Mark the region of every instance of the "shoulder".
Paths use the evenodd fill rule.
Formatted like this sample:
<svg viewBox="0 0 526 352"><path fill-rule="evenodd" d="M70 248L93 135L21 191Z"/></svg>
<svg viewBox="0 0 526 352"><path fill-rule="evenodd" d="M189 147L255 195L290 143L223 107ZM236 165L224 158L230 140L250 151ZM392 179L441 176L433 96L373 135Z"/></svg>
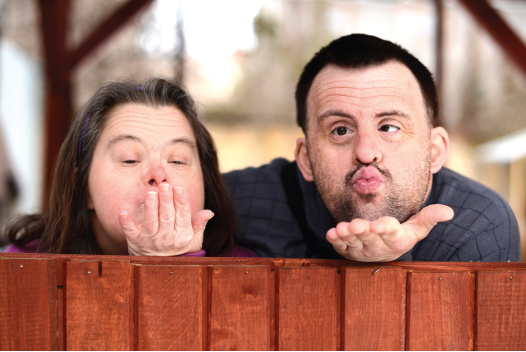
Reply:
<svg viewBox="0 0 526 352"><path fill-rule="evenodd" d="M498 210L498 216L514 216L508 204L498 193L486 186L478 182L453 171L447 168L442 168L436 175L433 182L435 202L448 205L460 212L467 211L471 211L479 213L488 210Z"/></svg>
<svg viewBox="0 0 526 352"><path fill-rule="evenodd" d="M32 241L23 247L21 248L17 246L14 244L9 245L5 251L3 252L8 253L40 253L42 252L40 247L41 247L42 242L41 241L37 239Z"/></svg>
<svg viewBox="0 0 526 352"><path fill-rule="evenodd" d="M291 162L283 158L278 158L273 160L268 164L263 165L256 168L254 167L249 167L245 169L228 172L223 174L223 177L226 183L230 186L240 184L246 184L255 183L261 181L279 181L283 167L291 163Z"/></svg>
<svg viewBox="0 0 526 352"><path fill-rule="evenodd" d="M431 203L449 205L454 211L455 215L453 219L447 222L437 224L430 234L429 241L435 241L435 254L440 246L447 254L445 260L476 261L520 261L520 241L517 221L513 212L507 202L496 192L480 183L459 174L447 168L442 168L434 177Z"/></svg>
<svg viewBox="0 0 526 352"><path fill-rule="evenodd" d="M245 198L281 198L282 188L281 173L284 167L290 163L287 159L280 158L274 160L269 163L256 168L251 167L241 170L233 171L223 174L223 178L226 183L236 198L240 199Z"/></svg>
<svg viewBox="0 0 526 352"><path fill-rule="evenodd" d="M259 256L252 251L247 248L240 246L234 246L232 249L221 253L216 256L219 257L244 257L248 258L257 257Z"/></svg>

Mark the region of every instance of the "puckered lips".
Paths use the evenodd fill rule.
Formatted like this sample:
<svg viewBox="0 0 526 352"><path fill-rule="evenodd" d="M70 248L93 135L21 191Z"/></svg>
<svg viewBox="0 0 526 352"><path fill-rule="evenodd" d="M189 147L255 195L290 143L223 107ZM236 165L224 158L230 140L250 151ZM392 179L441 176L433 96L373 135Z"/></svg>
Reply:
<svg viewBox="0 0 526 352"><path fill-rule="evenodd" d="M357 172L356 173L351 180L351 185L358 193L365 194L370 194L378 192L379 190L385 182L385 178L374 166L368 166L364 167Z"/></svg>

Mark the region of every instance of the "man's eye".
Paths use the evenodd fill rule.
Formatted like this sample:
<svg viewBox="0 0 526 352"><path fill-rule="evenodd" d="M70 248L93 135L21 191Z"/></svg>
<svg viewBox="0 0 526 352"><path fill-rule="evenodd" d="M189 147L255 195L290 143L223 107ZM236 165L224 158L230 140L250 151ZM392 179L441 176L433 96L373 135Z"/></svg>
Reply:
<svg viewBox="0 0 526 352"><path fill-rule="evenodd" d="M341 126L343 127L339 127L333 130L332 133L341 136L345 135L351 131L346 127Z"/></svg>
<svg viewBox="0 0 526 352"><path fill-rule="evenodd" d="M399 130L400 128L396 126L392 125L384 125L380 127L380 131L385 132L395 132Z"/></svg>
<svg viewBox="0 0 526 352"><path fill-rule="evenodd" d="M127 164L133 164L137 162L136 160L125 160L124 163Z"/></svg>

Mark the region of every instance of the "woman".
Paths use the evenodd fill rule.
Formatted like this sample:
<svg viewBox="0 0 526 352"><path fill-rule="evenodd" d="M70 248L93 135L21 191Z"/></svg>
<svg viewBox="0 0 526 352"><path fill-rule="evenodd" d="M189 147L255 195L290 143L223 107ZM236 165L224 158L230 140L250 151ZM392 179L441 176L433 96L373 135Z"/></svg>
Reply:
<svg viewBox="0 0 526 352"><path fill-rule="evenodd" d="M209 255L253 256L252 252L234 247L235 221L233 207L219 172L217 156L211 136L198 119L193 99L179 86L165 79L152 79L143 84L110 83L102 87L86 105L74 121L60 152L54 175L49 200L40 214L26 215L13 222L7 229L7 238L14 244L7 251L26 251L35 251L37 245L40 252L78 254L165 255L202 255L201 248Z"/></svg>

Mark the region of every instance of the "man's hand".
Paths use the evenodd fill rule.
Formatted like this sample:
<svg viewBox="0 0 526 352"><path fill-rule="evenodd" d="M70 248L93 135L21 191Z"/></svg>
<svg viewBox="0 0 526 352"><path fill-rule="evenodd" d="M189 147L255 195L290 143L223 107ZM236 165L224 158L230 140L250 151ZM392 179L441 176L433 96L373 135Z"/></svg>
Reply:
<svg viewBox="0 0 526 352"><path fill-rule="evenodd" d="M144 203L145 209L144 222L140 225L136 223L129 213L125 211L121 212L119 219L121 227L127 238L129 254L137 256L172 256L196 252L202 250L203 235L207 222L214 216L213 212L209 210L202 210L197 212L192 219L192 215L186 193L182 187L176 186L172 189L168 183L161 183L158 188L159 193L151 191L146 195Z"/></svg>
<svg viewBox="0 0 526 352"><path fill-rule="evenodd" d="M416 243L426 237L431 230L438 222L450 220L454 215L453 209L445 205L435 204L426 207L402 224L392 217L383 217L373 221L369 221L361 219L354 219L350 222L342 222L327 232L326 238L340 255L350 260L365 262L386 262L395 260L413 248Z"/></svg>

